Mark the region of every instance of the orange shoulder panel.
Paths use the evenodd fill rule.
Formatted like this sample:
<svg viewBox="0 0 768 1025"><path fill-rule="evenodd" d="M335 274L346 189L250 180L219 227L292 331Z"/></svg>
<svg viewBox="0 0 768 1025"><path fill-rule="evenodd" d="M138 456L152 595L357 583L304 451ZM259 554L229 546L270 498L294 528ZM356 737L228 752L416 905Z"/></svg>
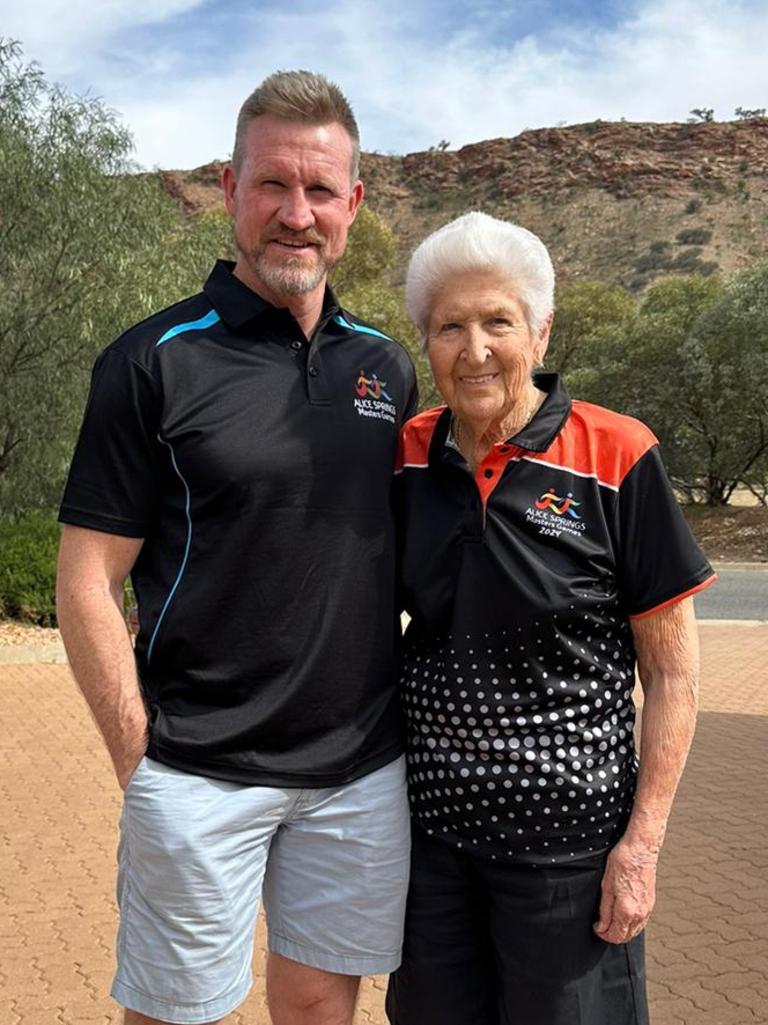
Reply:
<svg viewBox="0 0 768 1025"><path fill-rule="evenodd" d="M429 447L438 418L446 407L440 406L425 411L408 420L400 432L397 458L395 472L399 472L406 466L427 466Z"/></svg>
<svg viewBox="0 0 768 1025"><path fill-rule="evenodd" d="M594 476L601 482L615 488L619 487L627 474L642 456L658 442L655 435L645 424L633 418L590 403L574 399L571 413L563 429L548 450L540 455L531 453L528 458L541 460L571 469L578 473Z"/></svg>

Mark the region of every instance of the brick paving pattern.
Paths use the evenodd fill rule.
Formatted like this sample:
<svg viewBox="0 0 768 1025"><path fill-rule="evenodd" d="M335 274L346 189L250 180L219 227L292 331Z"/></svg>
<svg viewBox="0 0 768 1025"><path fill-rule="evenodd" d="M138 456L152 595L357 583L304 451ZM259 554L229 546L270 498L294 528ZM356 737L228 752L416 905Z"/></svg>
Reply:
<svg viewBox="0 0 768 1025"><path fill-rule="evenodd" d="M122 1022L121 1013L107 996L112 974L115 923L114 862L119 794L96 731L65 665L0 665L0 721L3 770L0 783L0 1025L103 1025ZM653 1025L768 1025L768 844L766 838L768 819L768 625L706 625L701 628L703 647L702 711L694 749L671 823L660 872L659 903L648 934ZM250 999L227 1021L233 1025L268 1025L263 986L264 930L260 924L255 962L256 983ZM356 1019L357 1025L384 1025L383 998L385 978L365 979Z"/></svg>

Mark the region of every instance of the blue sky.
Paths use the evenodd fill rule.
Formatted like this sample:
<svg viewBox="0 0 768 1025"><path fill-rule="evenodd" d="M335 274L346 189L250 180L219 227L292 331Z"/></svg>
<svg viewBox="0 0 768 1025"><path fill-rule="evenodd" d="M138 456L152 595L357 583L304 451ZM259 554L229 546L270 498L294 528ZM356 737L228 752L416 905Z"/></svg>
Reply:
<svg viewBox="0 0 768 1025"><path fill-rule="evenodd" d="M684 120L692 107L713 107L719 119L732 118L735 107L768 107L768 0L507 0L388 0L387 4L361 0L247 2L239 0L0 0L0 32L22 42L26 58L39 61L48 75L74 91L99 96L121 113L136 139L136 160L145 167L191 167L228 156L238 104L265 75L278 68L306 67L327 74L342 85L359 118L364 149L390 153L412 152L448 139L452 147L534 128L596 119Z"/></svg>

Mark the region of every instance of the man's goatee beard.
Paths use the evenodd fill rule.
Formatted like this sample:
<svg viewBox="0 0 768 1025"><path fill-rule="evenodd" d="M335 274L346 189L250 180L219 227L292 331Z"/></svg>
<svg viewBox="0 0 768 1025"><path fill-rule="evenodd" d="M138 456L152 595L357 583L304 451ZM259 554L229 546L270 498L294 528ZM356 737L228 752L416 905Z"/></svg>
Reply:
<svg viewBox="0 0 768 1025"><path fill-rule="evenodd" d="M296 295L302 295L312 291L323 282L329 268L325 262L321 260L314 268L307 268L297 264L293 266L289 262L282 266L276 266L260 256L253 264L253 268L261 281L275 294Z"/></svg>

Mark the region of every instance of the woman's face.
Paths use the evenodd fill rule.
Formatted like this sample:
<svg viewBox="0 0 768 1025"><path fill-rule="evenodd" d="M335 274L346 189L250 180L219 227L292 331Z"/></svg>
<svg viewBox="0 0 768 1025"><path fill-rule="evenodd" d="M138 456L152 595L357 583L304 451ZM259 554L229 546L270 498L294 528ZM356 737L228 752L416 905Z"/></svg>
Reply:
<svg viewBox="0 0 768 1025"><path fill-rule="evenodd" d="M537 338L530 331L523 306L508 281L491 271L481 270L448 277L434 297L427 332L427 352L436 384L446 403L457 416L469 423L483 427L502 422L516 404L525 398L532 370L543 358L548 342L551 317Z"/></svg>

